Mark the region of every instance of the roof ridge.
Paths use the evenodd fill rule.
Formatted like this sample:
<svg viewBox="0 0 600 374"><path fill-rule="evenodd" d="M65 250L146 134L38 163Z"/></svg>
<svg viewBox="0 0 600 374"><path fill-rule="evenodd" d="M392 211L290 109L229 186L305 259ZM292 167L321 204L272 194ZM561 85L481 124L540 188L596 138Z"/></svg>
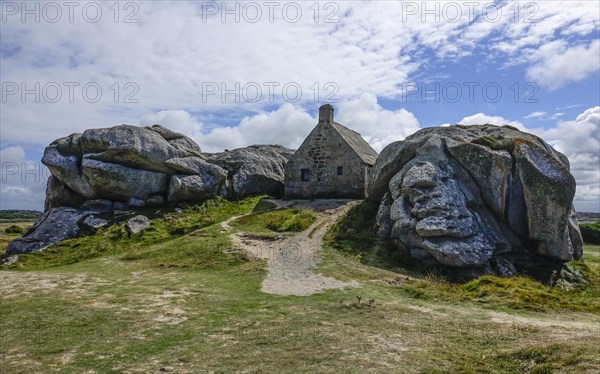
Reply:
<svg viewBox="0 0 600 374"><path fill-rule="evenodd" d="M343 125L336 122L330 123L335 130L339 134L362 161L370 165L374 164L378 156L378 154L371 146L362 136L361 134Z"/></svg>

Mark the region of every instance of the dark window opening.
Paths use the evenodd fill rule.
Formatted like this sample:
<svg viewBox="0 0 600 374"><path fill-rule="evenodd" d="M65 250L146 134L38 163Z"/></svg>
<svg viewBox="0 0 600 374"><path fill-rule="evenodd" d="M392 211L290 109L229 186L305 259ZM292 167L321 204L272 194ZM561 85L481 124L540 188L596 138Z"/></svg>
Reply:
<svg viewBox="0 0 600 374"><path fill-rule="evenodd" d="M343 175L343 168L342 166L338 166L337 169L337 175Z"/></svg>
<svg viewBox="0 0 600 374"><path fill-rule="evenodd" d="M310 181L310 170L308 169L301 169L301 181Z"/></svg>

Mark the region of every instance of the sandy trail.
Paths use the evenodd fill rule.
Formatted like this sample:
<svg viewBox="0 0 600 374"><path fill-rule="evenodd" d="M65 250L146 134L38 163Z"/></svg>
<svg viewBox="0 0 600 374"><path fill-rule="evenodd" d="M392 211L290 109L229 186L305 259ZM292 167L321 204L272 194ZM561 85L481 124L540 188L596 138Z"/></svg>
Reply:
<svg viewBox="0 0 600 374"><path fill-rule="evenodd" d="M318 262L323 238L328 229L348 210L357 203L347 200L284 201L272 200L278 207L290 208L308 207L316 210L318 219L306 230L291 236L282 236L274 240L262 240L245 236L241 233L235 233L231 235L234 245L259 258L268 260L268 277L263 281L262 288L263 292L272 294L305 296L329 289L342 289L346 287L358 287L358 281L343 282L331 277L316 274L313 270ZM229 228L227 220L222 228Z"/></svg>

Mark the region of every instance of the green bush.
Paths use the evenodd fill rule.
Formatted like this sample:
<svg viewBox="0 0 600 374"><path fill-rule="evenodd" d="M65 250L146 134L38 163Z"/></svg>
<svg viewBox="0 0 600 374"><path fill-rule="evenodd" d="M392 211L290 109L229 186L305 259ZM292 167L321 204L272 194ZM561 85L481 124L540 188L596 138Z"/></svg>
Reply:
<svg viewBox="0 0 600 374"><path fill-rule="evenodd" d="M581 232L584 242L591 244L600 244L600 221L593 224L581 224L580 226Z"/></svg>
<svg viewBox="0 0 600 374"><path fill-rule="evenodd" d="M7 228L4 230L6 234L23 234L24 230L22 227L15 225L11 225L11 226Z"/></svg>

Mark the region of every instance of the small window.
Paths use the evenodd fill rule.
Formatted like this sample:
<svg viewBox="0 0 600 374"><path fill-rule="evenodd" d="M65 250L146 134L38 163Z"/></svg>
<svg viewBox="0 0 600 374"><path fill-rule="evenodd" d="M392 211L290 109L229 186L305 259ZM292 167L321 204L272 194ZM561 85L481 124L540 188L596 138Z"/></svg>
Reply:
<svg viewBox="0 0 600 374"><path fill-rule="evenodd" d="M310 170L308 169L301 169L301 181L310 181Z"/></svg>
<svg viewBox="0 0 600 374"><path fill-rule="evenodd" d="M342 166L338 166L337 169L337 173L338 177L339 175L343 175L343 168Z"/></svg>

